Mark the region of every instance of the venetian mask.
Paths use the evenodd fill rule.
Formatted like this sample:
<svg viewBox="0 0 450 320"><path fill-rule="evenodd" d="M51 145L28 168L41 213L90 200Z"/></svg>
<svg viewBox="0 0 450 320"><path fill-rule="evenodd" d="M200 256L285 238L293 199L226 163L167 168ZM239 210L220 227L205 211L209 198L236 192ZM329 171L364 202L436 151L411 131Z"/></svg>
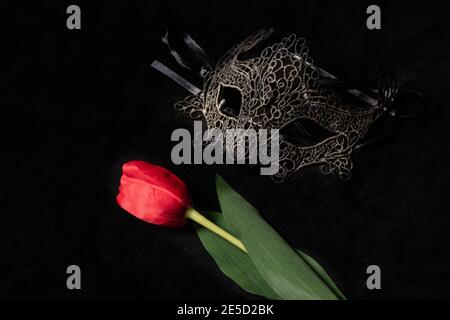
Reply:
<svg viewBox="0 0 450 320"><path fill-rule="evenodd" d="M209 129L279 129L279 169L274 179L282 181L306 166L320 166L321 171L326 174L333 173L344 179L349 179L352 168L351 155L358 141L366 135L371 124L385 112L395 97L396 90L393 86L384 84L370 95L354 89L340 92L324 85L324 80L332 78L328 73L314 65L304 39L291 35L278 42L266 45L272 30L263 30L254 34L230 50L217 64L212 70L204 72L204 84L200 93L188 97L183 101L176 103L175 107L196 119L204 119Z"/></svg>

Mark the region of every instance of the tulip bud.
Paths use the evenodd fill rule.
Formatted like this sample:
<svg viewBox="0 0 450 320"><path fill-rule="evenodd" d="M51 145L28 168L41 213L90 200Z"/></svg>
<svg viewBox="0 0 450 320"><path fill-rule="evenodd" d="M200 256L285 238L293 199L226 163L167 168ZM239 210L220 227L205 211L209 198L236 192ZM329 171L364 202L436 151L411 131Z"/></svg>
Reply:
<svg viewBox="0 0 450 320"><path fill-rule="evenodd" d="M185 212L192 204L188 189L182 180L166 169L143 161L132 161L124 164L122 168L123 172L121 179L117 201L122 208L140 219L153 224L171 227L181 227L186 223Z"/></svg>

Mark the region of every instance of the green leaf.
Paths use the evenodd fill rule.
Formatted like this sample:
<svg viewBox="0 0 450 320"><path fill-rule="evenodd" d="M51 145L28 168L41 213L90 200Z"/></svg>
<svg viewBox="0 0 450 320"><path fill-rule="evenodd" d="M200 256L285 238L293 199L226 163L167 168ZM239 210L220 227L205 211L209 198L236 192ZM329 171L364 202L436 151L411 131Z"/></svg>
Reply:
<svg viewBox="0 0 450 320"><path fill-rule="evenodd" d="M259 272L251 261L249 256L224 239L198 224L194 224L198 235L204 247L214 260L222 272L246 291L270 299L280 299L279 295L275 293L261 276ZM296 249L297 253L308 263L333 290L342 300L346 298L340 291L326 272L313 258L300 250ZM202 212L206 217L217 225L235 235L235 231L221 213L213 212Z"/></svg>
<svg viewBox="0 0 450 320"><path fill-rule="evenodd" d="M341 292L331 278L319 263L310 256L298 249L295 249L297 252L309 265L319 276L331 289L338 297L338 298L343 300L347 300L343 293Z"/></svg>
<svg viewBox="0 0 450 320"><path fill-rule="evenodd" d="M198 224L194 224L198 235L204 247L216 262L221 271L239 285L245 291L271 299L275 300L280 299L279 295L275 293L263 278L251 261L248 255L221 237ZM217 225L233 234L235 232L230 223L228 223L222 214L210 212L202 212L202 214Z"/></svg>
<svg viewBox="0 0 450 320"><path fill-rule="evenodd" d="M284 241L274 229L263 220L256 209L252 206L236 192L220 177L216 175L216 182L219 199L223 214L247 249L250 259L263 278L269 285L282 299L297 300L327 300L338 299L338 296L312 267L305 257L299 254Z"/></svg>

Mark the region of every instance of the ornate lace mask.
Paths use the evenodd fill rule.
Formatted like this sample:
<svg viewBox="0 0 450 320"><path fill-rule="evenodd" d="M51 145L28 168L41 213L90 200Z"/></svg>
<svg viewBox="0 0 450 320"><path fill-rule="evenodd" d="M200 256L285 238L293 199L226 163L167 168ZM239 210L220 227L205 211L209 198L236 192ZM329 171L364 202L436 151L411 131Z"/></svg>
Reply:
<svg viewBox="0 0 450 320"><path fill-rule="evenodd" d="M298 170L307 166L319 165L323 173L334 173L344 179L349 179L352 167L351 154L357 143L367 132L371 124L379 118L393 100L397 90L390 87L382 87L371 92L377 95L375 99L357 90L349 90L343 93L332 90L322 85L324 79L334 78L329 74L314 66L304 39L292 35L281 40L258 51L258 45L270 36L272 30L264 30L256 33L234 47L219 61L213 70L205 72L203 89L199 94L190 96L175 105L177 109L185 112L193 118L202 118L206 121L208 128L231 129L280 129L279 170L275 177L276 180L282 181ZM354 97L362 97L365 102Z"/></svg>

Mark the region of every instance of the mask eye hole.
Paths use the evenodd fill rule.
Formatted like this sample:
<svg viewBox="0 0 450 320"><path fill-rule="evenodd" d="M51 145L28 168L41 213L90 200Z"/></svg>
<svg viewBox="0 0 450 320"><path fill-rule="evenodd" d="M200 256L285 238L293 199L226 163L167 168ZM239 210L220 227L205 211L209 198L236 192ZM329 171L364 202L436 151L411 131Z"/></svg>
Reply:
<svg viewBox="0 0 450 320"><path fill-rule="evenodd" d="M290 143L295 145L307 147L312 146L321 142L326 139L336 135L335 133L330 131L316 123L316 122L309 119L301 118L291 122L280 129L280 138Z"/></svg>
<svg viewBox="0 0 450 320"><path fill-rule="evenodd" d="M218 106L220 112L226 115L234 118L238 118L239 116L242 102L242 98L241 93L237 88L229 86L223 85L221 84L219 87L219 92L217 100Z"/></svg>

